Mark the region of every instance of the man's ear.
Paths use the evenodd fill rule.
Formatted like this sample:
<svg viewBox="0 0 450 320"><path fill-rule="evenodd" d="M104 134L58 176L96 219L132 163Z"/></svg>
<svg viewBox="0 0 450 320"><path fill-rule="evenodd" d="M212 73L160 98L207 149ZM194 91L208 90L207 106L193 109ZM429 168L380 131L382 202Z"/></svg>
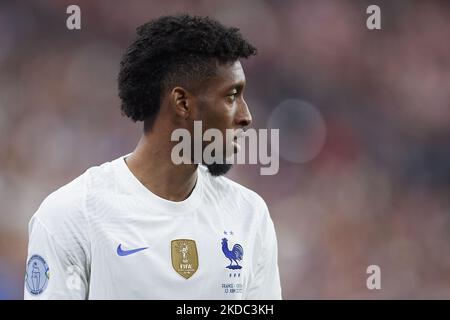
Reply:
<svg viewBox="0 0 450 320"><path fill-rule="evenodd" d="M184 119L188 118L192 110L191 108L192 98L191 94L185 89L181 87L176 87L172 89L171 93L171 97L174 108L176 115Z"/></svg>

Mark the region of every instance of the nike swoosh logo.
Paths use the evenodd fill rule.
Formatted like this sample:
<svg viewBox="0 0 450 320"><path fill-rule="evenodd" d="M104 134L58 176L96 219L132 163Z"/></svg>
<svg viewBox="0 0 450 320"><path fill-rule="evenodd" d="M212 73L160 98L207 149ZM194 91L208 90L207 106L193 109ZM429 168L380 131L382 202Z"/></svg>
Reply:
<svg viewBox="0 0 450 320"><path fill-rule="evenodd" d="M121 248L121 244L119 244L119 246L117 248L117 254L120 256L125 256L144 250L148 248L148 247L139 248L130 250L124 250Z"/></svg>

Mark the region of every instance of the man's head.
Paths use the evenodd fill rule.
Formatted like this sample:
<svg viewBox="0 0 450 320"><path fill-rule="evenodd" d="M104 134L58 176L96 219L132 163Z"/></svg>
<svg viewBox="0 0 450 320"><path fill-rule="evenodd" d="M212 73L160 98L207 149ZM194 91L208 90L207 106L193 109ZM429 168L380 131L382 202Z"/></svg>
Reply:
<svg viewBox="0 0 450 320"><path fill-rule="evenodd" d="M239 60L256 54L256 49L240 36L238 28L228 28L209 18L182 15L161 17L137 28L137 38L130 46L122 59L119 77L119 95L122 101L122 113L134 121L144 121L144 133L149 134L157 121L165 121L164 127L179 128L187 128L193 135L194 121L202 120L202 129L217 128L225 135L225 130L243 128L250 124L251 116L242 95L245 84L245 76ZM224 164L207 165L212 175L220 175L229 170L230 165Z"/></svg>

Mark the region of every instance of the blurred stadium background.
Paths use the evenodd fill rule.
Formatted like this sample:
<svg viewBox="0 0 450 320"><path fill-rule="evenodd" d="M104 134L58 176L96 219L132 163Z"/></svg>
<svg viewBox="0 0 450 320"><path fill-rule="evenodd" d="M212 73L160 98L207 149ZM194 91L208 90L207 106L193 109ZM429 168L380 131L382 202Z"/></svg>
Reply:
<svg viewBox="0 0 450 320"><path fill-rule="evenodd" d="M279 259L284 299L318 298L363 298L450 298L450 1L287 1L136 1L49 1L2 1L0 9L0 299L22 299L28 221L46 195L76 177L89 167L114 159L133 150L142 129L120 115L116 79L121 55L133 37L137 26L159 15L185 12L211 16L226 24L239 27L244 35L259 48L259 55L244 63L248 83L246 95L257 129L280 124L281 154L280 172L274 176L259 176L259 165L235 166L228 176L257 191L268 203L279 236ZM366 28L366 7L374 3L381 7L382 31L371 31ZM65 25L66 7L77 3L81 8L81 31L68 31ZM380 265L382 290L366 289L366 267L372 264Z"/></svg>

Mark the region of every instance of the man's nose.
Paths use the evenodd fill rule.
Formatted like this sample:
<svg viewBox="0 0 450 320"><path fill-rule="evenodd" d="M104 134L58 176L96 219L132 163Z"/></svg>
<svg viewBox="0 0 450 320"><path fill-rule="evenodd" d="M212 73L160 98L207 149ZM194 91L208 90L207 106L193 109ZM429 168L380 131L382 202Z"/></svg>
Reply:
<svg viewBox="0 0 450 320"><path fill-rule="evenodd" d="M252 117L246 102L242 100L238 107L235 120L236 124L241 127L245 127L249 126L252 122Z"/></svg>

